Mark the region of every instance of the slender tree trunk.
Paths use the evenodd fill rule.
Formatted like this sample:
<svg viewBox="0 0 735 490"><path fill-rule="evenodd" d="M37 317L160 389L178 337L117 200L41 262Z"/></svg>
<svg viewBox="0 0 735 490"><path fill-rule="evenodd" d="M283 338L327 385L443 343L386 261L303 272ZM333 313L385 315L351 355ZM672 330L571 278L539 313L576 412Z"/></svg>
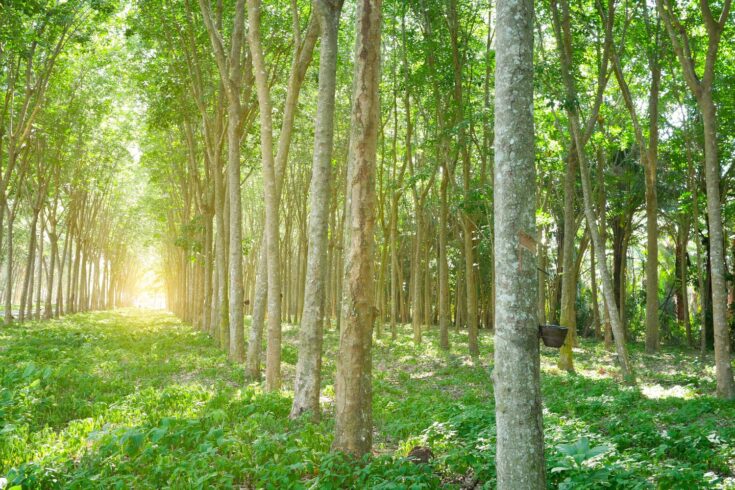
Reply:
<svg viewBox="0 0 735 490"><path fill-rule="evenodd" d="M229 268L229 359L241 363L244 359L244 333L242 263L242 216L240 178L240 142L241 132L239 128L240 112L239 107L231 105L228 114L228 164L227 162L229 201L229 258L228 262Z"/></svg>
<svg viewBox="0 0 735 490"><path fill-rule="evenodd" d="M260 14L261 4L260 0L248 0L249 44L254 70L260 113L260 122L261 148L263 165L264 196L266 215L265 231L267 244L268 291L268 338L266 356L266 391L275 391L280 388L281 340L281 295L279 243L279 207L273 150L272 109L269 92L268 81L260 34Z"/></svg>
<svg viewBox="0 0 735 490"><path fill-rule="evenodd" d="M706 352L707 345L706 326L706 318L703 298L705 294L705 289L702 258L702 253L700 235L699 212L699 195L698 191L699 187L695 174L689 143L690 144L688 137L686 139L687 151L690 193L692 193L693 207L692 221L694 225L694 238L697 256L696 261L698 292L698 309L700 324L700 357L704 359Z"/></svg>
<svg viewBox="0 0 735 490"><path fill-rule="evenodd" d="M399 308L401 300L401 291L402 285L399 278L398 239L397 221L398 209L398 200L397 193L394 193L393 200L391 204L390 244L391 264L391 316L390 321L391 337L394 341L397 337L397 325L399 313Z"/></svg>
<svg viewBox="0 0 735 490"><path fill-rule="evenodd" d="M533 2L529 0L499 0L497 7L497 33L495 81L496 95L494 194L495 250L494 264L496 289L501 292L496 299L495 322L495 366L493 372L495 391L497 438L497 488L501 490L532 489L546 489L541 394L537 307L537 274L535 206L536 199L529 189L535 189L535 155L533 113Z"/></svg>
<svg viewBox="0 0 735 490"><path fill-rule="evenodd" d="M275 158L275 187L277 203L280 203L286 164L290 147L292 131L301 87L308 67L312 58L314 48L318 35L318 22L313 22L308 29L301 46L295 46L294 58L287 89L286 98L283 109L283 121L278 143L278 148ZM253 380L260 378L261 349L263 329L266 307L269 295L267 244L267 233L264 233L261 242L261 252L257 264L253 305L253 312L249 337L246 376ZM295 26L295 35L297 30Z"/></svg>
<svg viewBox="0 0 735 490"><path fill-rule="evenodd" d="M361 0L357 3L354 81L346 195L344 285L340 339L335 383L336 403L335 438L332 446L334 450L349 453L359 457L370 452L372 444L372 365L371 352L374 315L373 268L376 148L379 122L380 48L382 0Z"/></svg>
<svg viewBox="0 0 735 490"><path fill-rule="evenodd" d="M606 194L604 182L604 168L605 160L602 148L597 151L597 161L598 165L597 172L597 212L602 224L600 231L600 242L604 248L607 241L606 199ZM602 309L601 320L603 323L602 327L604 339L604 345L606 350L612 350L613 346L612 331L610 317L607 303L604 294L602 294ZM592 245L592 252L595 256L595 265L597 262L597 257L601 255L602 257L606 258L607 252L603 247L602 254L598 254L595 248L595 244L593 240ZM597 268L594 272L597 276Z"/></svg>
<svg viewBox="0 0 735 490"><path fill-rule="evenodd" d="M315 123L314 153L310 192L310 212L308 224L308 252L304 303L301 321L299 352L294 389L294 399L291 411L292 418L309 410L315 419L319 419L319 405L322 338L322 319L325 290L325 268L329 226L331 164L334 132L334 122L339 20L342 0L319 0L315 3L322 33L320 51L319 76L319 90Z"/></svg>
<svg viewBox="0 0 735 490"><path fill-rule="evenodd" d="M417 345L421 343L422 337L420 299L421 293L421 250L423 239L423 220L420 209L420 203L417 199L416 204L416 228L415 239L413 249L413 263L411 271L411 313L413 337L414 344Z"/></svg>
<svg viewBox="0 0 735 490"><path fill-rule="evenodd" d="M30 227L30 237L24 279L21 290L20 305L18 315L18 321L22 323L25 319L26 315L31 311L27 308L32 302L32 288L33 276L35 264L37 233L37 226L39 214L36 210L34 212Z"/></svg>
<svg viewBox="0 0 735 490"><path fill-rule="evenodd" d="M591 294L592 308L592 312L593 316L592 320L593 334L596 340L601 338L601 319L600 308L598 298L598 287L595 258L594 244L591 244L590 257Z"/></svg>
<svg viewBox="0 0 735 490"><path fill-rule="evenodd" d="M13 254L14 250L13 245L13 224L15 216L13 211L10 210L7 222L7 247L6 270L5 298L4 321L6 325L12 323L13 319L12 309L13 291Z"/></svg>
<svg viewBox="0 0 735 490"><path fill-rule="evenodd" d="M228 272L227 249L227 234L226 229L228 222L225 211L226 195L226 188L222 171L219 167L215 172L215 203L216 211L215 216L217 228L217 237L215 241L215 251L217 282L217 290L215 308L217 322L214 327L218 333L219 345L225 352L229 352L230 339L229 328Z"/></svg>
<svg viewBox="0 0 735 490"><path fill-rule="evenodd" d="M448 222L448 205L447 190L449 179L446 164L443 168L442 177L440 184L440 207L439 228L438 232L439 236L438 264L439 282L439 300L438 308L440 343L440 348L448 351L450 347L449 334L450 309L449 304L449 280L447 256L447 235L446 231Z"/></svg>
<svg viewBox="0 0 735 490"><path fill-rule="evenodd" d="M70 237L68 230L65 238L63 251L59 263L56 305L55 317L58 318L64 314L64 293L63 282L65 265L68 269L71 260ZM67 275L69 275L69 271L67 270Z"/></svg>
<svg viewBox="0 0 735 490"><path fill-rule="evenodd" d="M604 249L592 203L591 194L591 186L589 172L583 150L578 147L578 156L582 177L584 205L585 213L589 228L594 250L597 255L596 259L598 271L602 284L602 288L608 310L618 358L622 374L630 384L635 382L634 371L629 359L625 340L624 329L618 311L614 309L615 301L612 282L605 259ZM578 121L575 114L572 119L573 134L578 141L581 139L579 135Z"/></svg>
<svg viewBox="0 0 735 490"><path fill-rule="evenodd" d="M460 35L460 27L456 0L450 0L449 11L449 20L454 83L453 92L454 101L456 105L456 118L455 122L459 127L458 142L462 163L463 190L465 203L469 204L471 197L471 169L470 150L466 135L462 78L462 67L461 55L459 51ZM468 340L469 354L474 357L479 356L478 332L478 312L477 291L474 267L474 236L475 226L469 213L466 209L461 216L465 273L465 291L467 315Z"/></svg>
<svg viewBox="0 0 735 490"><path fill-rule="evenodd" d="M268 293L267 286L267 248L265 234L261 242L261 247L258 255L255 280L255 290L253 302L253 312L251 320L251 327L249 332L248 349L246 364L246 375L249 380L259 380L261 372L260 360L261 358L263 326L265 318L267 298Z"/></svg>
<svg viewBox="0 0 735 490"><path fill-rule="evenodd" d="M717 151L716 128L716 111L711 92L707 91L698 100L704 126L705 154L705 177L707 196L707 208L709 227L709 240L711 261L710 272L712 284L712 301L715 353L715 361L717 384L717 394L719 398L730 399L735 398L735 385L733 381L733 377L730 353L730 342L729 327L727 321L727 287L725 273L724 239L720 193L720 168Z"/></svg>
<svg viewBox="0 0 735 490"><path fill-rule="evenodd" d="M545 286L546 280L546 269L548 266L547 260L546 239L546 228L542 227L538 232L538 248L537 246L538 261L537 280L538 284L537 307L537 314L539 326L546 324L546 290Z"/></svg>
<svg viewBox="0 0 735 490"><path fill-rule="evenodd" d="M208 334L214 336L214 322L212 322L213 272L213 264L214 260L213 253L213 217L211 209L211 205L208 204L208 209L204 214L205 223L204 238L204 263L203 272L204 276L201 300L201 308L202 328Z"/></svg>
<svg viewBox="0 0 735 490"><path fill-rule="evenodd" d="M575 215L574 204L576 173L576 145L573 143L567 161L564 188L564 218L562 260L561 302L560 325L569 329L563 345L560 349L558 367L569 372L574 372L573 353L572 349L576 340L576 306L577 278L573 271L575 255L575 240L577 232L577 224Z"/></svg>
<svg viewBox="0 0 735 490"><path fill-rule="evenodd" d="M424 247L424 270L423 275L424 279L423 296L423 304L424 312L423 316L424 320L424 324L427 328L431 327L433 322L431 305L432 307L432 293L431 282L430 265L431 241L427 240Z"/></svg>
<svg viewBox="0 0 735 490"><path fill-rule="evenodd" d="M604 296L609 306L609 311L612 329L615 337L615 344L622 373L628 382L635 383L634 373L629 359L625 340L623 324L619 312L613 309L615 302L612 281L605 259L604 250L592 201L591 179L584 149L584 140L576 105L568 105L567 112L572 136L577 155L582 181L584 211L597 258L598 273L602 282ZM567 0L561 2L563 14L560 20L556 0L552 0L552 11L557 40L561 43L560 47L562 71L562 76L568 100L577 100L577 92L573 75L571 70L572 60L571 26L569 16L569 5ZM607 61L606 59L598 76L598 88L604 86ZM608 38L611 27L608 22L606 38ZM609 15L613 13L610 5L608 5Z"/></svg>
<svg viewBox="0 0 735 490"><path fill-rule="evenodd" d="M41 218L41 225L39 229L38 250L38 260L37 269L35 298L35 310L33 316L34 320L40 320L41 314L41 299L43 275L44 255L44 235L45 225L43 215Z"/></svg>

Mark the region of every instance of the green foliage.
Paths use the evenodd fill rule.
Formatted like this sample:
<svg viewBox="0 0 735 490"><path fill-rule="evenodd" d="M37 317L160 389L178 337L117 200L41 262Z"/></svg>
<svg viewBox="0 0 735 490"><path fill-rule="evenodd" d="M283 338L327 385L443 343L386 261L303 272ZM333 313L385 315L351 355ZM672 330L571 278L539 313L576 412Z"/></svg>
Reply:
<svg viewBox="0 0 735 490"><path fill-rule="evenodd" d="M289 420L290 392L264 394L259 384L245 385L241 368L230 363L209 339L165 314L123 310L113 313L80 314L62 320L6 327L1 334L4 363L0 370L0 475L21 488L157 488L188 489L247 487L260 488L460 488L474 482L478 488L495 488L495 415L488 364L474 364L466 351L466 333L452 333L453 354L438 350L436 330L427 330L425 344L414 348L409 325L401 327L398 339L376 338L374 368L374 419L376 430L373 456L357 461L345 455L330 453L333 427L332 403L337 332L326 329L324 365L324 420L316 425L305 417ZM731 468L735 457L735 407L709 396L714 386L712 369L691 356L672 350L650 357L633 348L642 381L641 390L623 386L608 354L586 341L577 359L578 376L555 369L556 350L542 349L545 442L547 449L547 476L550 488L733 488ZM293 373L297 329L284 326L284 373ZM427 464L416 464L405 458L414 446L429 446L436 457ZM492 339L481 335L482 360L491 358Z"/></svg>

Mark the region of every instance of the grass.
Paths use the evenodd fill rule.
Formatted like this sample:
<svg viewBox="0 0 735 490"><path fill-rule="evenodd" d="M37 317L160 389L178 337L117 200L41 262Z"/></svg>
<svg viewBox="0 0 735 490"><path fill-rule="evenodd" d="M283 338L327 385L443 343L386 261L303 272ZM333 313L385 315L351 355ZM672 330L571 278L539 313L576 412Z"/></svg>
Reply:
<svg viewBox="0 0 735 490"><path fill-rule="evenodd" d="M167 314L132 309L70 316L60 320L0 327L0 467L0 488L174 488L470 488L493 488L495 431L492 386L490 381L492 336L481 336L481 361L475 365L466 353L466 334L452 333L452 354L440 352L435 330L428 330L419 349L412 345L410 327L403 327L397 340L378 338L374 348L374 456L359 462L329 453L333 428L332 403L337 334L328 330L325 341L323 397L325 416L320 424L288 419L296 354L296 327L284 327L284 392L265 395L258 384L245 385L242 370L228 361L211 340ZM633 345L633 355L641 382L638 388L623 386L611 355L599 345L583 341L576 353L577 375L558 371L555 366L557 350L542 348L544 419L549 488L735 488L735 403L715 400L713 368L685 351L667 350L650 357ZM415 445L430 446L435 456L431 464L415 465L404 458Z"/></svg>

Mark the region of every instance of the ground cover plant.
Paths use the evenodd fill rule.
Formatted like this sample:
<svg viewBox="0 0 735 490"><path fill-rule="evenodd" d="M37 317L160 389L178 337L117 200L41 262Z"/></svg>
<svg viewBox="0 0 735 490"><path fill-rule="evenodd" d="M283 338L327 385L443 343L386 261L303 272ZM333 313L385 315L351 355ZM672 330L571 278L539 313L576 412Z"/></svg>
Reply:
<svg viewBox="0 0 735 490"><path fill-rule="evenodd" d="M7 488L274 488L494 488L495 415L490 377L493 336L481 335L478 363L462 348L451 354L442 353L435 330L425 331L426 341L418 351L412 344L410 326L401 326L397 340L377 337L374 352L374 446L372 455L355 462L351 457L329 452L333 426L335 330L326 330L322 421L316 425L306 417L289 420L292 392L263 393L262 384L246 384L240 367L228 361L211 339L166 313L124 308L118 311L71 315L63 319L4 327L0 332L0 472ZM611 361L612 353L584 340L579 354L577 375L556 369L557 350L542 349L542 384L548 488L735 488L735 405L713 397L714 374L710 364L687 352L670 348L649 356L635 345L631 353L641 380L639 387L624 386ZM287 325L284 337L284 373L290 381L296 360L296 328ZM406 457L415 446L429 447L434 456L427 464L417 464ZM461 346L467 334L452 332L452 341Z"/></svg>
<svg viewBox="0 0 735 490"><path fill-rule="evenodd" d="M732 488L735 303L735 15L732 0L0 0L0 479L0 488L496 488L506 490L557 488Z"/></svg>

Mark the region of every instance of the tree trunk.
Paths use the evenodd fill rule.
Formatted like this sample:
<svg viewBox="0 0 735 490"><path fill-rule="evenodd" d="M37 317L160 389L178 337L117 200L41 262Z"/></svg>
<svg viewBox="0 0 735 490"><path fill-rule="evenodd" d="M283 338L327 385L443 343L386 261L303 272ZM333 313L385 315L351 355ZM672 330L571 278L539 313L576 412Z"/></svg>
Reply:
<svg viewBox="0 0 735 490"><path fill-rule="evenodd" d="M447 189L449 182L448 169L444 164L442 174L442 179L440 185L440 207L439 228L438 232L439 236L438 264L439 284L438 318L439 322L440 349L449 350L450 346L449 337L449 324L450 318L449 295L449 278L447 256L447 234L446 230L448 222L448 206Z"/></svg>
<svg viewBox="0 0 735 490"><path fill-rule="evenodd" d="M502 0L497 5L495 159L494 183L495 285L497 291L495 317L495 366L493 372L495 391L497 438L497 489L504 490L546 488L543 435L537 307L537 274L535 206L536 200L530 189L535 189L535 155L533 113L533 2L529 0Z"/></svg>
<svg viewBox="0 0 735 490"><path fill-rule="evenodd" d="M590 254L590 265L591 287L590 291L592 306L592 316L593 314L592 323L594 339L601 339L601 319L600 308L598 298L598 287L596 271L594 245L592 244Z"/></svg>
<svg viewBox="0 0 735 490"><path fill-rule="evenodd" d="M12 323L14 317L12 313L13 289L13 254L14 250L13 245L13 230L14 214L11 210L8 214L7 227L7 247L6 270L5 298L4 321L6 325Z"/></svg>
<svg viewBox="0 0 735 490"><path fill-rule="evenodd" d="M729 327L727 323L727 288L725 272L724 236L723 231L720 192L720 168L717 151L716 128L716 111L711 92L707 90L698 101L704 124L705 156L705 177L707 196L707 207L709 227L710 263L710 273L712 284L712 304L714 335L716 377L717 381L717 397L725 399L731 399L735 397L735 391L730 354L730 344Z"/></svg>
<svg viewBox="0 0 735 490"><path fill-rule="evenodd" d="M39 229L38 250L38 261L36 274L35 309L33 315L33 320L40 320L41 314L41 298L44 262L44 235L45 225L43 215L41 218L41 225Z"/></svg>
<svg viewBox="0 0 735 490"><path fill-rule="evenodd" d="M292 130L296 112L301 86L307 69L312 57L314 46L318 37L318 22L311 23L301 46L294 45L294 57L283 110L283 121L278 143L278 148L274 162L276 202L280 204L286 163L290 147ZM261 242L261 251L257 264L253 305L253 312L249 337L246 376L253 380L260 378L260 370L261 348L266 306L269 295L267 244L267 233L264 233Z"/></svg>
<svg viewBox="0 0 735 490"><path fill-rule="evenodd" d="M261 4L260 0L248 0L249 45L253 63L260 113L260 127L265 209L266 213L265 226L267 263L268 297L268 338L266 354L266 391L277 391L280 387L281 379L281 292L279 236L279 200L273 151L272 109L265 63L260 34L260 14Z"/></svg>
<svg viewBox="0 0 735 490"><path fill-rule="evenodd" d="M30 237L27 256L24 279L21 290L20 305L18 315L18 322L25 322L26 313L31 311L27 308L32 302L32 286L35 264L37 233L37 226L39 214L35 209L33 215L30 227Z"/></svg>
<svg viewBox="0 0 735 490"><path fill-rule="evenodd" d="M310 189L310 212L308 224L308 238L306 279L301 323L300 340L291 416L295 417L306 411L310 412L315 419L319 419L319 405L322 340L323 335L322 324L323 305L325 293L326 261L330 204L330 180L334 127L338 31L342 0L318 0L315 4L322 32L319 69L319 88L315 126L314 156Z"/></svg>
<svg viewBox="0 0 735 490"><path fill-rule="evenodd" d="M546 280L546 269L548 266L547 262L546 239L545 226L538 230L538 245L537 249L538 259L538 264L537 279L538 283L537 306L537 314L539 326L546 324L546 290L545 286Z"/></svg>
<svg viewBox="0 0 735 490"><path fill-rule="evenodd" d="M560 350L559 355L558 367L569 372L574 372L573 354L572 350L576 340L576 307L577 279L574 273L574 262L575 240L577 232L577 222L574 209L574 203L576 172L575 144L572 144L571 152L567 159L567 166L564 187L564 216L562 262L561 301L560 325L569 329L563 345Z"/></svg>
<svg viewBox="0 0 735 490"><path fill-rule="evenodd" d="M373 268L376 147L379 121L380 48L381 0L360 0L357 4L354 81L346 195L344 285L340 339L335 382L336 404L335 437L332 448L359 457L370 452L372 444L372 361L371 357L372 329L374 319Z"/></svg>
<svg viewBox="0 0 735 490"><path fill-rule="evenodd" d="M412 252L413 258L411 272L411 312L413 339L415 345L420 344L422 340L421 313L420 303L421 291L421 250L423 239L423 221L418 200L416 203L416 230L414 244Z"/></svg>
<svg viewBox="0 0 735 490"><path fill-rule="evenodd" d="M63 285L64 271L65 265L67 269L67 276L70 272L69 265L71 261L71 239L68 229L64 242L64 248L59 263L58 279L55 317L58 318L64 314L64 290ZM68 296L68 289L67 294Z"/></svg>

